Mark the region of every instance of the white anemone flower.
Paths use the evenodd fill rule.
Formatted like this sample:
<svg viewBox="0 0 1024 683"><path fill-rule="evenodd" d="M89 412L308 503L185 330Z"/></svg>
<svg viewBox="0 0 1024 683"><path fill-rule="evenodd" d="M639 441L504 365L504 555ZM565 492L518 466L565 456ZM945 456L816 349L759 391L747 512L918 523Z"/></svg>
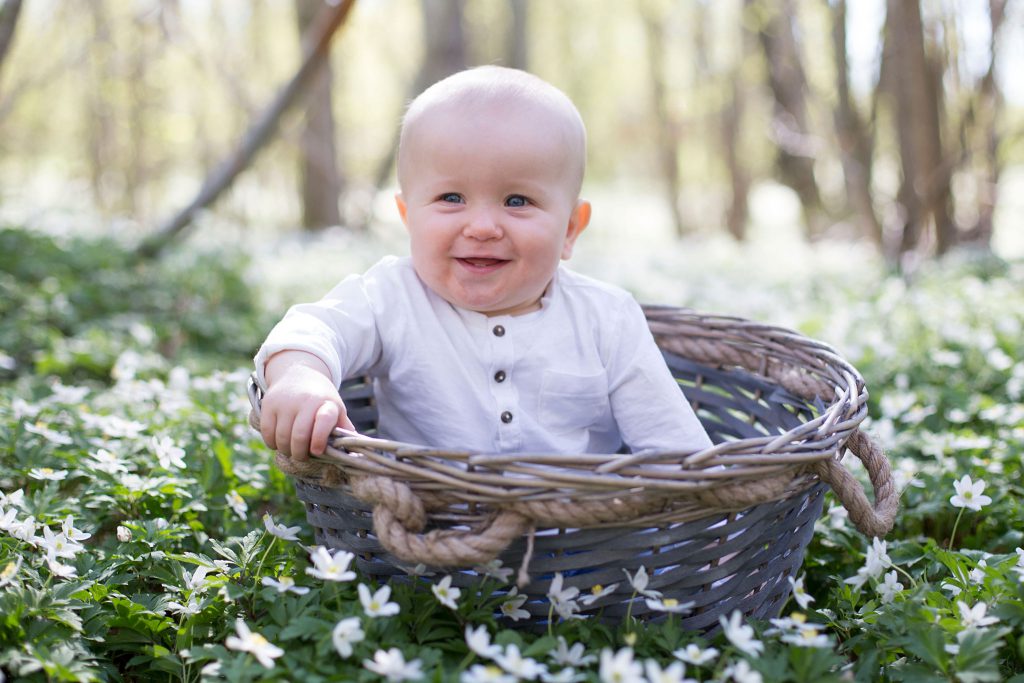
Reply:
<svg viewBox="0 0 1024 683"><path fill-rule="evenodd" d="M271 643L259 633L252 632L242 619L237 619L236 624L237 636L229 636L224 643L228 649L251 653L263 667L268 668L274 668L274 660L284 654L283 650Z"/></svg>
<svg viewBox="0 0 1024 683"><path fill-rule="evenodd" d="M326 581L345 582L350 581L356 578L355 572L349 570L349 566L355 556L350 552L341 550L337 551L332 555L324 546L317 546L309 556L315 567L305 569L307 573L315 577Z"/></svg>
<svg viewBox="0 0 1024 683"><path fill-rule="evenodd" d="M882 603L887 604L893 602L896 595L900 593L904 588L903 584L897 581L898 576L896 571L892 570L886 574L882 583L878 584L877 589Z"/></svg>
<svg viewBox="0 0 1024 683"><path fill-rule="evenodd" d="M353 653L353 644L361 642L365 639L365 634L361 627L361 623L359 617L350 617L340 620L334 627L332 633L332 641L337 652L343 658L349 658Z"/></svg>
<svg viewBox="0 0 1024 683"><path fill-rule="evenodd" d="M245 520L248 509L248 505L244 499L236 490L232 489L225 496L225 500L227 504L240 520Z"/></svg>
<svg viewBox="0 0 1024 683"><path fill-rule="evenodd" d="M470 650L479 656L488 659L493 659L503 651L500 646L491 643L490 635L485 625L481 625L474 628L467 624L465 631L465 640Z"/></svg>
<svg viewBox="0 0 1024 683"><path fill-rule="evenodd" d="M179 469L186 469L186 464L184 461L185 450L177 445L172 438L167 436L163 437L152 436L150 440L150 446L156 455L159 463L160 467L166 470Z"/></svg>
<svg viewBox="0 0 1024 683"><path fill-rule="evenodd" d="M807 593L804 586L804 575L795 580L791 575L788 580L792 587L792 594L794 599L801 609L807 609L809 604L815 599Z"/></svg>
<svg viewBox="0 0 1024 683"><path fill-rule="evenodd" d="M582 667L594 662L597 658L595 655L587 654L583 643L574 643L570 649L566 640L563 636L559 635L557 638L558 646L550 655L552 661L562 666Z"/></svg>
<svg viewBox="0 0 1024 683"><path fill-rule="evenodd" d="M652 599L657 599L662 597L662 593L656 590L648 589L649 580L650 578L645 567L641 565L633 576L624 567L623 570L630 584L636 593Z"/></svg>
<svg viewBox="0 0 1024 683"><path fill-rule="evenodd" d="M763 679L760 673L752 669L746 660L741 659L734 664L727 667L723 673L724 680L731 680L737 683L763 683Z"/></svg>
<svg viewBox="0 0 1024 683"><path fill-rule="evenodd" d="M285 575L279 577L276 580L270 577L263 577L261 581L261 585L273 588L280 593L290 592L299 595L305 595L310 591L310 587L301 586L297 586L295 580L290 576Z"/></svg>
<svg viewBox="0 0 1024 683"><path fill-rule="evenodd" d="M547 667L532 658L522 656L518 647L514 644L510 644L493 659L504 670L521 680L535 680L548 671Z"/></svg>
<svg viewBox="0 0 1024 683"><path fill-rule="evenodd" d="M5 586L13 581L19 570L23 561L21 556L17 556L16 560L8 562L6 566L0 571L0 587Z"/></svg>
<svg viewBox="0 0 1024 683"><path fill-rule="evenodd" d="M589 593L584 594L579 598L579 602L585 606L589 606L599 599L614 592L619 585L619 583L615 583L608 586L603 586L600 584L593 585Z"/></svg>
<svg viewBox="0 0 1024 683"><path fill-rule="evenodd" d="M735 609L727 620L723 615L719 617L720 623L727 638L736 648L751 656L757 656L763 651L764 647L763 643L755 638L753 628L743 622L742 614Z"/></svg>
<svg viewBox="0 0 1024 683"><path fill-rule="evenodd" d="M579 605L576 600L579 593L579 589L575 587L571 587L563 588L563 576L560 572L556 572L554 578L551 583L547 595L556 612L564 619L570 619L574 617L575 613L579 611Z"/></svg>
<svg viewBox="0 0 1024 683"><path fill-rule="evenodd" d="M269 513L265 513L262 518L267 532L279 539L286 541L299 541L297 534L301 531L301 526L296 526L288 527L275 523L272 517Z"/></svg>
<svg viewBox="0 0 1024 683"><path fill-rule="evenodd" d="M671 663L668 667L664 668L656 661L652 659L645 660L645 667L648 683L698 683L695 679L685 677L685 666L683 662L679 661Z"/></svg>
<svg viewBox="0 0 1024 683"><path fill-rule="evenodd" d="M399 613L400 609L399 605L393 602L389 602L391 591L391 587L387 585L382 586L375 592L371 594L369 587L364 584L359 584L357 588L360 600L366 615L370 617L385 617L395 615Z"/></svg>
<svg viewBox="0 0 1024 683"><path fill-rule="evenodd" d="M518 679L513 675L506 673L499 667L493 664L475 664L466 671L462 672L459 679L459 683L517 683Z"/></svg>
<svg viewBox="0 0 1024 683"><path fill-rule="evenodd" d="M678 649L673 652L673 655L682 661L697 666L701 666L715 660L718 656L719 652L716 648L710 647L705 649L694 643L689 643L683 648Z"/></svg>
<svg viewBox="0 0 1024 683"><path fill-rule="evenodd" d="M399 648L392 648L388 650L379 650L375 653L373 661L364 660L363 667L385 678L391 683L400 683L404 681L420 680L423 676L422 662L418 659L407 662Z"/></svg>
<svg viewBox="0 0 1024 683"><path fill-rule="evenodd" d="M958 600L956 604L960 614L961 622L965 628L984 628L996 623L1000 620L996 617L986 616L987 608L987 604L983 602L978 603L972 607L963 602Z"/></svg>
<svg viewBox="0 0 1024 683"><path fill-rule="evenodd" d="M518 589L513 587L499 606L502 615L514 621L531 617L530 613L522 607L527 600L528 596L518 594Z"/></svg>
<svg viewBox="0 0 1024 683"><path fill-rule="evenodd" d="M615 652L608 648L603 649L600 654L599 678L602 683L646 683L642 665L634 660L634 651L629 647L625 647Z"/></svg>
<svg viewBox="0 0 1024 683"><path fill-rule="evenodd" d="M954 507L965 508L975 511L979 511L986 505L992 502L991 497L983 494L986 484L983 480L972 481L971 475L965 475L959 480L954 482L954 488L956 492L949 500Z"/></svg>
<svg viewBox="0 0 1024 683"><path fill-rule="evenodd" d="M678 599L672 598L665 598L659 599L645 598L645 603L650 610L654 611L672 613L674 614L687 613L692 609L695 603L691 601L682 604Z"/></svg>
<svg viewBox="0 0 1024 683"><path fill-rule="evenodd" d="M441 581L436 584L432 585L432 591L437 600L446 607L453 610L457 610L458 606L457 602L461 594L461 589L451 586L452 579L452 575L447 575Z"/></svg>

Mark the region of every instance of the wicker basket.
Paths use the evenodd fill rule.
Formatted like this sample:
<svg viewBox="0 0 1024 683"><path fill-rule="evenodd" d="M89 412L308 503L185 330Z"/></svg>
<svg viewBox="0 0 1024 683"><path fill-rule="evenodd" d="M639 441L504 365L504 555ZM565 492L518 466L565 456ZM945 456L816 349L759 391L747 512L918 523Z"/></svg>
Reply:
<svg viewBox="0 0 1024 683"><path fill-rule="evenodd" d="M596 585L619 587L581 609L580 614L618 620L628 612L639 619L661 615L635 595L624 574L646 568L650 588L693 608L681 618L684 628L708 629L734 610L758 619L776 615L789 593L830 484L858 529L869 536L883 536L893 524L898 500L885 455L857 428L866 415L867 394L860 374L826 345L788 330L735 318L703 315L677 308L647 307L648 322L672 370L716 446L704 451L629 455L484 454L433 449L374 438L376 416L370 384L348 381L341 392L358 434L337 430L324 457L297 462L278 454L278 465L292 476L319 545L354 552L361 573L384 580L429 568L453 574L453 585L479 587L483 565L494 558L520 570L521 593L536 624L549 616L548 590L556 572L585 595ZM874 488L873 506L859 483L839 462L847 449L864 462ZM259 390L250 382L253 425L258 427Z"/></svg>

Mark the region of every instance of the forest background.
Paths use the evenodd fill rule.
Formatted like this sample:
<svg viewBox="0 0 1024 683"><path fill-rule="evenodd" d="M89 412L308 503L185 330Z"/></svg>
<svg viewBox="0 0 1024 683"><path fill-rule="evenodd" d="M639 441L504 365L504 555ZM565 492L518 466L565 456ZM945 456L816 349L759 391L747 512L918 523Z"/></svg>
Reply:
<svg viewBox="0 0 1024 683"><path fill-rule="evenodd" d="M210 239L254 242L301 227L315 232L331 225L371 237L399 233L391 203L397 123L408 99L432 81L470 64L497 63L530 69L566 91L580 107L590 134L586 194L595 201L595 232L622 232L650 245L729 237L738 241L866 241L893 269L912 270L923 260L963 245L1009 257L1023 254L1020 189L1024 186L1024 86L1013 75L1024 61L1024 10L1013 1L756 0L692 1L367 0L326 5L315 0L252 0L245 2L99 0L89 3L5 0L0 7L0 216L9 224L68 227L68 214L79 231L90 221L132 242L153 237L195 198L204 180L231 158L247 131L265 136L252 164L204 213L188 212L188 229ZM329 57L283 104L280 95L312 51L319 14L337 28ZM276 99L288 108L274 127L252 131Z"/></svg>

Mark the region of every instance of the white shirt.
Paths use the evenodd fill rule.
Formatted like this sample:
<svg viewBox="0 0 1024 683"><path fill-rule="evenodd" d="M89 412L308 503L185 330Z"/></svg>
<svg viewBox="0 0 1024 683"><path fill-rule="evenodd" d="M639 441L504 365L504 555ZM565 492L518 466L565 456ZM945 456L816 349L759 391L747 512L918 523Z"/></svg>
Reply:
<svg viewBox="0 0 1024 683"><path fill-rule="evenodd" d="M363 274L347 277L319 302L294 305L274 328L255 357L259 385L266 387L264 371L267 358L282 350L301 350L315 355L326 364L336 385L353 376L368 375L373 378L381 436L399 441L442 448L488 453L615 453L625 442L634 453L643 450L697 451L712 444L667 367L651 335L641 308L627 292L560 267L542 300L540 310L517 316L489 316L455 307L428 288L415 273L410 258L386 257Z"/></svg>

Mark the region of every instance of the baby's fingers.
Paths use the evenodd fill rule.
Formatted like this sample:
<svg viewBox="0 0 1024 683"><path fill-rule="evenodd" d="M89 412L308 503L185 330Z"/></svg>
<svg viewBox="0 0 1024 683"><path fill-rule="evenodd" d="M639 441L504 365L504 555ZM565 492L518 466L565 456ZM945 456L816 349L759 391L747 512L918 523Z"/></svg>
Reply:
<svg viewBox="0 0 1024 683"><path fill-rule="evenodd" d="M344 409L334 402L325 402L318 409L315 416L310 444L310 452L319 455L325 451L329 437L336 426L352 425L345 414Z"/></svg>

